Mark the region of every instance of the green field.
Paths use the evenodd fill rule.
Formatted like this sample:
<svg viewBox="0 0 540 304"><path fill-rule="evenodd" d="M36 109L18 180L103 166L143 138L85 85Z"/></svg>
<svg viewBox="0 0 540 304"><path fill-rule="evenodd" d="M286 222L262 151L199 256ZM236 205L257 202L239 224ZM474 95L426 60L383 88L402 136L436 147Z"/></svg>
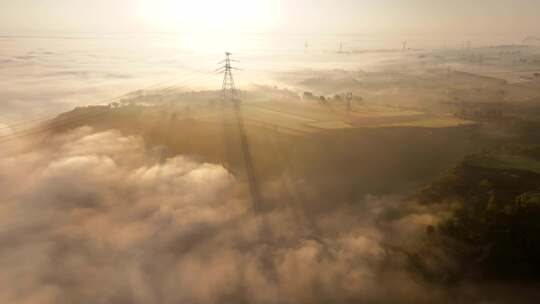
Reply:
<svg viewBox="0 0 540 304"><path fill-rule="evenodd" d="M474 122L469 121L465 120L455 117L428 117L424 118L420 118L420 119L390 124L385 126L398 127L413 127L434 128L446 128L460 126L464 126L474 124Z"/></svg>
<svg viewBox="0 0 540 304"><path fill-rule="evenodd" d="M496 154L491 155L487 155L473 158L470 164L483 168L491 169L504 170L511 170L528 171L540 174L540 161L523 156L518 155Z"/></svg>

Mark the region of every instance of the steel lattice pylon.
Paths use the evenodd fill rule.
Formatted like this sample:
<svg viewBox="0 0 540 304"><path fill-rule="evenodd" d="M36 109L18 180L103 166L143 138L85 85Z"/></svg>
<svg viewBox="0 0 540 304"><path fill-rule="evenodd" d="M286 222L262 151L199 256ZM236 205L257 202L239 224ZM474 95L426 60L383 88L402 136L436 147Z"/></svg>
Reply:
<svg viewBox="0 0 540 304"><path fill-rule="evenodd" d="M232 102L237 100L238 98L233 76L231 71L236 68L231 66L231 61L230 57L231 53L225 52L226 57L224 61L224 66L221 67L220 70L224 75L222 87L222 100L225 102L230 101Z"/></svg>
<svg viewBox="0 0 540 304"><path fill-rule="evenodd" d="M220 64L225 63L217 71L224 74L222 89L222 98L224 105L223 109L226 110L228 104L232 105L234 116L234 120L238 129L243 160L249 185L250 192L253 204L254 211L260 211L262 203L257 177L255 171L249 143L240 107L240 101L238 98L238 93L235 86L232 70L239 70L231 66L232 59L230 59L231 53L225 52L226 57Z"/></svg>

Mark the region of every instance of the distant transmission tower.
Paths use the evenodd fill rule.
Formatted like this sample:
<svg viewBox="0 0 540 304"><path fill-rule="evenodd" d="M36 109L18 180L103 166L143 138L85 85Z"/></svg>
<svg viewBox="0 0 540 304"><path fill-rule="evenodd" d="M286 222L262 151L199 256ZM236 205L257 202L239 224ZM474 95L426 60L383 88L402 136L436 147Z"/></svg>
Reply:
<svg viewBox="0 0 540 304"><path fill-rule="evenodd" d="M352 92L349 92L345 94L346 104L348 113L349 112L353 111L352 110L352 102L353 96Z"/></svg>
<svg viewBox="0 0 540 304"><path fill-rule="evenodd" d="M222 87L222 100L225 102L233 102L238 100L237 92L234 81L232 70L239 70L236 68L232 67L231 62L235 60L230 59L231 53L225 52L226 58L219 64L225 64L217 70L219 73L223 73L224 75Z"/></svg>

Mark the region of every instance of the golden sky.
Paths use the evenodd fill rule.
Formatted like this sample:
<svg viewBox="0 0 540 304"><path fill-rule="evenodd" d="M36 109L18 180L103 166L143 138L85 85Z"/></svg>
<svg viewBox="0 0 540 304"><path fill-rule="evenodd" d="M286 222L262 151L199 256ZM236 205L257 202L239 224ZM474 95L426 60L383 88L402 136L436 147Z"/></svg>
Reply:
<svg viewBox="0 0 540 304"><path fill-rule="evenodd" d="M227 1L217 0L50 0L0 0L0 33L5 34L52 31L57 32L97 32L104 33L161 31L165 32L194 31L236 31L251 32L282 31L298 33L315 32L342 33L436 34L513 34L522 35L539 34L538 15L540 8L540 0L384 0L231 0Z"/></svg>

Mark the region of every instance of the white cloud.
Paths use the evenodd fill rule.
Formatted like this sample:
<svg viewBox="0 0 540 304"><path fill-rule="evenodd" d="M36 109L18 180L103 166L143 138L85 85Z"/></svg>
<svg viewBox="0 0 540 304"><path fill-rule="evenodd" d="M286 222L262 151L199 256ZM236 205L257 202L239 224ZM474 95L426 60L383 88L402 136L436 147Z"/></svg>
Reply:
<svg viewBox="0 0 540 304"><path fill-rule="evenodd" d="M409 270L406 257L391 247L414 241L419 236L418 231L436 219L434 211L395 209L401 205L399 198L369 196L357 202L344 204L323 202L309 194L310 200L291 206L278 184L261 185L266 192L270 191L272 210L254 215L246 186L220 165L200 163L179 155L160 162L157 149L149 149L140 137L123 135L115 130L95 132L90 127L82 127L66 134L50 137L50 145L36 146L22 142L14 150L0 150L0 303L94 303L98 301L109 303L295 303L420 302L430 303L447 299L444 291L428 284ZM384 219L389 210L400 214L393 220ZM302 192L312 191L307 184Z"/></svg>

